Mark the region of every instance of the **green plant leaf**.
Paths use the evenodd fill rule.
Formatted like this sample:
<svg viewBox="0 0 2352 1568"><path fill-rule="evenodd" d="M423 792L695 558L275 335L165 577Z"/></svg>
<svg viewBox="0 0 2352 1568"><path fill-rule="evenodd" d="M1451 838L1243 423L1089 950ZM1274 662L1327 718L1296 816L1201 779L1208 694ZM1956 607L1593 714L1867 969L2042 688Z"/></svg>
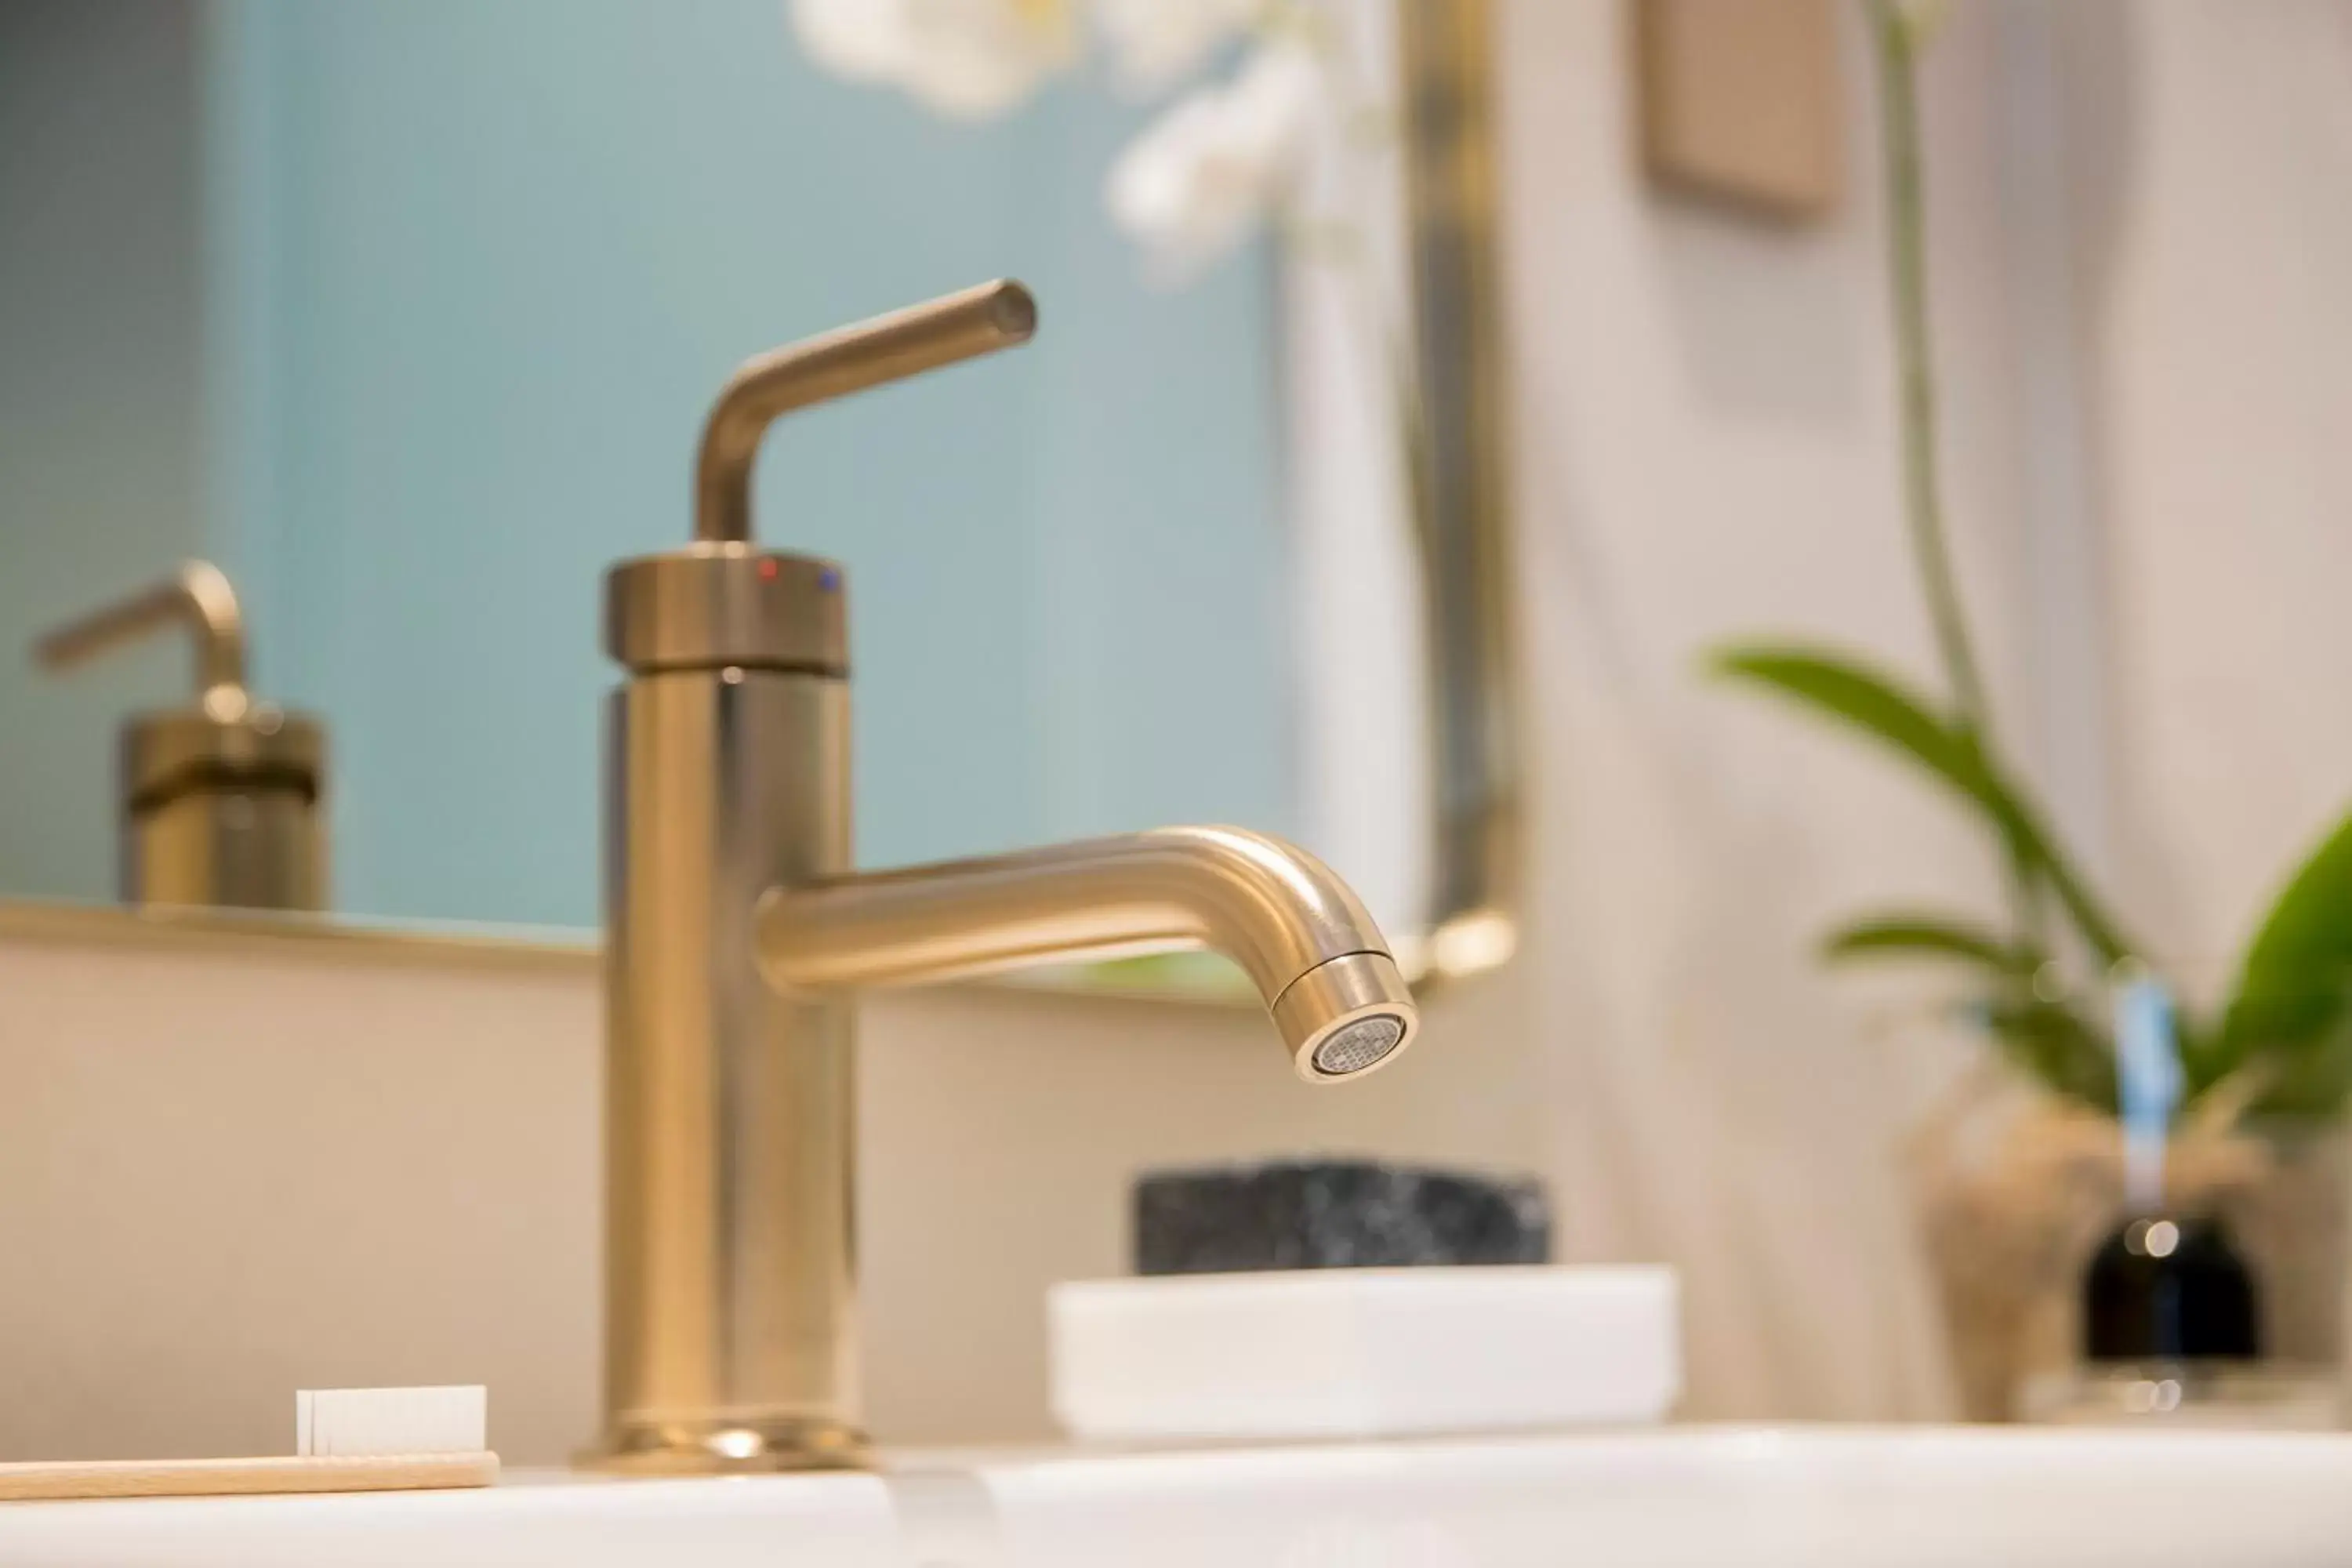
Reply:
<svg viewBox="0 0 2352 1568"><path fill-rule="evenodd" d="M2339 1007L2329 1023L2291 1050L2255 1051L2251 1060L2277 1064L2279 1073L2252 1107L2256 1115L2305 1119L2329 1119L2339 1115L2352 1089L2352 1009Z"/></svg>
<svg viewBox="0 0 2352 1568"><path fill-rule="evenodd" d="M2130 944L2057 847L2036 809L2000 773L1973 735L1943 718L1925 700L1858 659L1822 649L1784 645L1736 645L1717 650L1708 662L1717 674L1758 684L1868 734L1905 755L1964 797L1983 814L2012 862L2030 878L2046 881L2103 963L2113 963L2131 953Z"/></svg>
<svg viewBox="0 0 2352 1568"><path fill-rule="evenodd" d="M1997 804L1986 795L1990 783L1977 748L1918 697L1904 689L1896 680L1842 654L1794 646L1736 645L1717 650L1708 662L1717 674L1756 683L1860 730L1890 745L1990 810Z"/></svg>
<svg viewBox="0 0 2352 1568"><path fill-rule="evenodd" d="M2029 980L2045 961L2045 956L2028 943L2009 941L1994 931L1974 922L1916 912L1898 912L1866 917L1833 930L1822 942L1822 957L1833 961L1864 958L1941 957L1980 965L2014 979Z"/></svg>
<svg viewBox="0 0 2352 1568"><path fill-rule="evenodd" d="M2352 1027L2347 1027L2347 1002L2352 1002L2352 815L2340 821L2289 879L2246 949L2217 1037L2194 1065L2195 1076L2210 1082L2262 1053L2279 1057L2280 1081L2260 1108L2309 1113L2336 1111L2352 1084Z"/></svg>
<svg viewBox="0 0 2352 1568"><path fill-rule="evenodd" d="M2026 994L1986 1003L1979 1012L1983 1026L2020 1066L2053 1089L2105 1112L2114 1113L2118 1103L2114 1054L2106 1035L2066 1005Z"/></svg>
<svg viewBox="0 0 2352 1568"><path fill-rule="evenodd" d="M2032 986L2048 956L2029 942L2009 940L1979 923L1925 913L1903 912L1866 918L1836 930L1823 942L1823 956L1833 961L1861 958L1924 957L1955 961L1988 972L1999 990L1971 1005L1969 1016L2021 1069L2056 1091L2108 1110L2115 1105L2116 1081L2112 1050L2103 1032L2063 1002L2037 994Z"/></svg>

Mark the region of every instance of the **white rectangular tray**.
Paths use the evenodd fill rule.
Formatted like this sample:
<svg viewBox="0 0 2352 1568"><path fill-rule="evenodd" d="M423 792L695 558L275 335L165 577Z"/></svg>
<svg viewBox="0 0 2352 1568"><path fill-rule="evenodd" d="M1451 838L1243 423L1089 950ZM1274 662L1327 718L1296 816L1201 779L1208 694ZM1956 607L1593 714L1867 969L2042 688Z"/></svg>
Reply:
<svg viewBox="0 0 2352 1568"><path fill-rule="evenodd" d="M1312 1270L1258 1274L1176 1276L1066 1282L1050 1288L1048 1304L1053 1408L1072 1436L1098 1440L1370 1436L1656 1422L1669 1412L1681 1388L1677 1279L1665 1267L1528 1267Z"/></svg>

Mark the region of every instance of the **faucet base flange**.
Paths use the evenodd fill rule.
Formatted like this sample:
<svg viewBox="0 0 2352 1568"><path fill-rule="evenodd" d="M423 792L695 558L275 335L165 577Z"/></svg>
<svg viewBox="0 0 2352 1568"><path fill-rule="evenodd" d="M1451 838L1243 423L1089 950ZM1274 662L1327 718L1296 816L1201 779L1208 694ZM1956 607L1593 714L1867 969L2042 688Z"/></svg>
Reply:
<svg viewBox="0 0 2352 1568"><path fill-rule="evenodd" d="M625 1420L606 1430L597 1444L574 1458L577 1467L626 1475L671 1476L770 1473L871 1468L874 1459L866 1435L848 1423L802 1416L734 1417L720 1415L680 1420Z"/></svg>

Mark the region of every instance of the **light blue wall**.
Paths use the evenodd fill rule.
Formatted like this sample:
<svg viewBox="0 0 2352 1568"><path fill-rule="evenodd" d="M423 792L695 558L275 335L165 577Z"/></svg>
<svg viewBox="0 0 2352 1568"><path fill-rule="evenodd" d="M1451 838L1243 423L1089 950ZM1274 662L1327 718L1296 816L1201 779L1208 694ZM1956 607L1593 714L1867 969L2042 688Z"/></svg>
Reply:
<svg viewBox="0 0 2352 1568"><path fill-rule="evenodd" d="M684 541L691 448L707 400L735 362L767 345L1002 273L1024 277L1041 297L1044 331L1030 350L796 417L770 441L757 492L764 538L845 560L852 590L861 857L869 865L1185 818L1292 827L1286 555L1279 521L1270 266L1252 253L1181 294L1152 292L1099 209L1102 172L1139 118L1093 85L1061 88L1017 119L977 128L940 122L893 94L823 79L800 58L777 0L345 0L331 5L215 0L207 60L213 532L248 586L264 689L329 715L341 763L335 808L340 905L374 914L588 923L595 917L598 705L614 675L596 649L600 571L613 558Z"/></svg>
<svg viewBox="0 0 2352 1568"><path fill-rule="evenodd" d="M179 0L12 0L0 6L0 896L110 900L115 886L114 732L122 713L186 700L191 681L185 647L164 637L59 678L33 668L27 646L37 630L162 575L201 547L198 315L200 252L193 135L198 75L195 17Z"/></svg>

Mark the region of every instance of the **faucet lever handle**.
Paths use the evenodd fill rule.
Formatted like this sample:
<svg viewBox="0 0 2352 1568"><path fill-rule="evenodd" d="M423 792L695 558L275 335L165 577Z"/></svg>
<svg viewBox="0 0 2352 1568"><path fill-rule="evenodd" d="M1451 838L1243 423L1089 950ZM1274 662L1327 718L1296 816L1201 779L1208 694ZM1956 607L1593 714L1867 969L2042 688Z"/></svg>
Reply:
<svg viewBox="0 0 2352 1568"><path fill-rule="evenodd" d="M36 641L33 650L37 661L50 672L68 668L158 629L177 624L190 630L194 641L196 693L199 704L215 718L227 722L241 717L249 706L242 617L235 592L226 574L208 562L188 561L175 574L48 631Z"/></svg>
<svg viewBox="0 0 2352 1568"><path fill-rule="evenodd" d="M747 542L751 537L750 482L753 461L767 426L787 413L1024 342L1035 331L1037 311L1031 293L1017 281L999 279L757 355L739 367L721 392L705 423L698 460L696 488L696 538L707 542Z"/></svg>

